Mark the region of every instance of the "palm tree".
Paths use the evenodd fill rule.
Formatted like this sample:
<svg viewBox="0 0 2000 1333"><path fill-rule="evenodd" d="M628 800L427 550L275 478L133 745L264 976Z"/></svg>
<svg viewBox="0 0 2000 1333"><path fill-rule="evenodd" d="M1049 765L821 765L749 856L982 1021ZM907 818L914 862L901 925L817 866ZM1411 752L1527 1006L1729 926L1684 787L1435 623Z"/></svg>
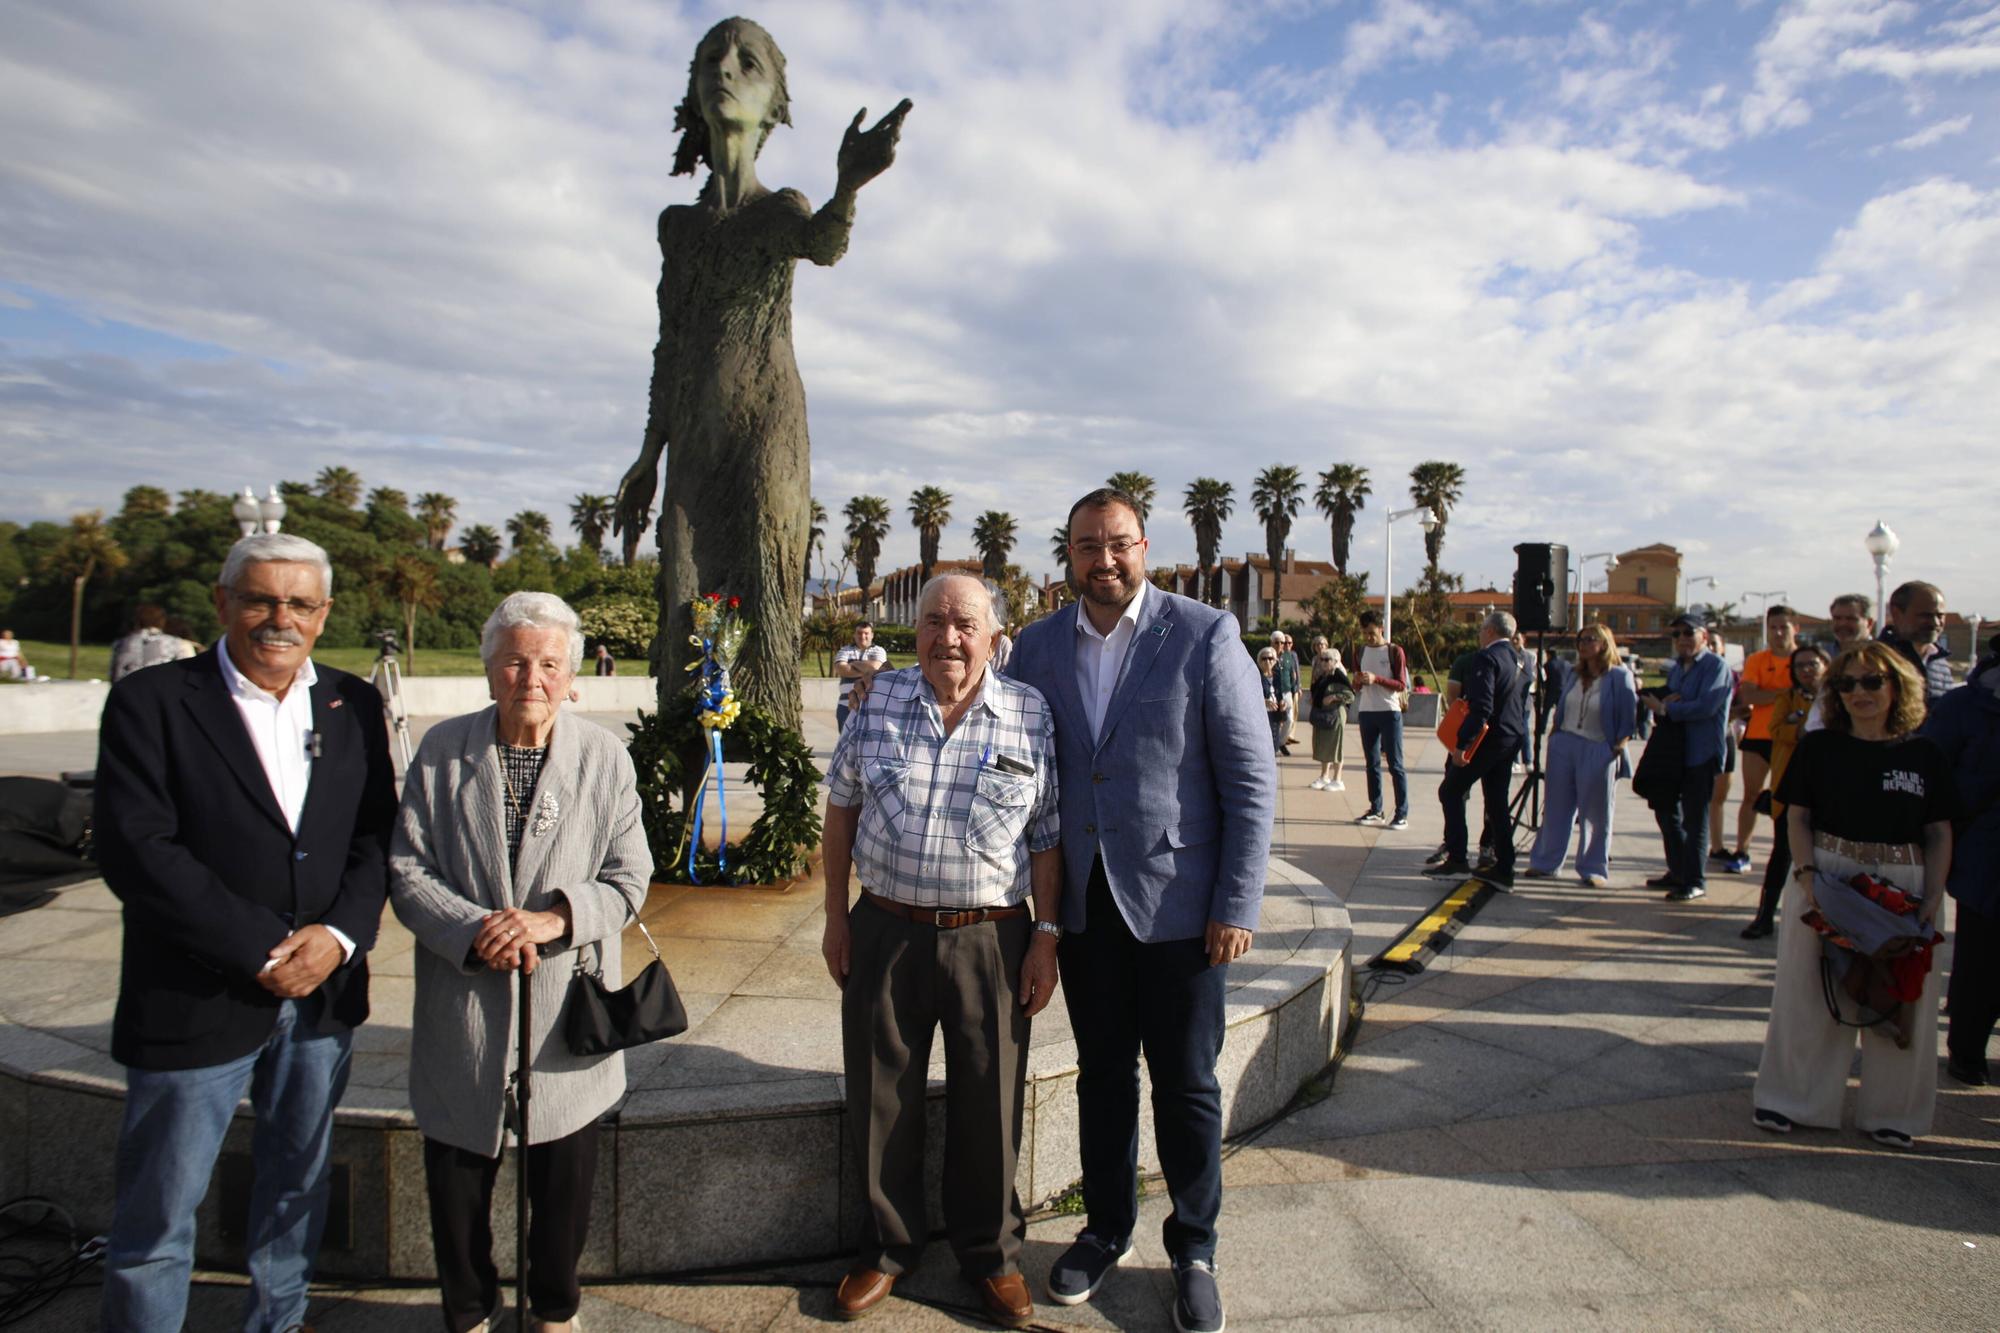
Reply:
<svg viewBox="0 0 2000 1333"><path fill-rule="evenodd" d="M1071 563L1070 539L1067 525L1056 528L1050 535L1051 553L1066 580L1069 576Z"/></svg>
<svg viewBox="0 0 2000 1333"><path fill-rule="evenodd" d="M415 628L418 609L435 611L443 604L444 593L439 583L437 567L422 555L407 553L396 556L386 569L383 585L402 609L405 633L403 643L409 669L414 669L416 648Z"/></svg>
<svg viewBox="0 0 2000 1333"><path fill-rule="evenodd" d="M315 481L314 486L320 496L342 508L354 508L363 493L363 482L359 475L352 470L343 466L333 465L322 469Z"/></svg>
<svg viewBox="0 0 2000 1333"><path fill-rule="evenodd" d="M928 485L919 488L910 495L908 512L911 523L917 529L920 540L920 584L927 583L937 561L940 532L950 519L951 495L937 487Z"/></svg>
<svg viewBox="0 0 2000 1333"><path fill-rule="evenodd" d="M1282 605L1281 584L1284 551L1293 520L1301 508L1303 485L1299 469L1288 465L1272 465L1258 474L1251 498L1253 508L1265 526L1267 554L1270 560L1273 577L1271 612L1274 624L1278 622Z"/></svg>
<svg viewBox="0 0 2000 1333"><path fill-rule="evenodd" d="M408 515L409 501L406 493L398 489L387 487L377 487L368 493L367 507L370 511L383 510L399 515Z"/></svg>
<svg viewBox="0 0 2000 1333"><path fill-rule="evenodd" d="M1432 570L1438 566L1450 510L1461 498L1466 475L1462 466L1447 461L1432 460L1418 463L1411 471L1410 495L1416 504L1431 509L1437 518L1436 526L1425 534L1427 564Z"/></svg>
<svg viewBox="0 0 2000 1333"><path fill-rule="evenodd" d="M171 499L167 491L159 487L148 485L136 485L124 492L121 515L127 517L167 517L171 510Z"/></svg>
<svg viewBox="0 0 2000 1333"><path fill-rule="evenodd" d="M1139 471L1119 471L1107 478L1106 485L1130 495L1137 503L1142 531L1149 516L1150 509L1156 498L1157 488L1154 478Z"/></svg>
<svg viewBox="0 0 2000 1333"><path fill-rule="evenodd" d="M477 524L464 529L461 535L460 550L468 563L475 563L490 568L500 559L503 549L503 543L500 534L488 525Z"/></svg>
<svg viewBox="0 0 2000 1333"><path fill-rule="evenodd" d="M603 538L610 525L615 509L615 502L612 496L585 493L577 495L570 506L571 526L579 535L583 547L602 557Z"/></svg>
<svg viewBox="0 0 2000 1333"><path fill-rule="evenodd" d="M451 496L438 492L428 492L417 496L416 515L425 528L427 542L432 550L443 551L455 519L457 502Z"/></svg>
<svg viewBox="0 0 2000 1333"><path fill-rule="evenodd" d="M517 555L526 547L545 545L550 542L552 529L549 517L540 511L524 510L506 520L505 527Z"/></svg>
<svg viewBox="0 0 2000 1333"><path fill-rule="evenodd" d="M822 503L814 496L810 500L808 542L808 569L815 560L823 560L826 531L829 515Z"/></svg>
<svg viewBox="0 0 2000 1333"><path fill-rule="evenodd" d="M1233 512L1233 484L1213 478L1199 477L1189 484L1184 493L1184 512L1193 527L1197 548L1198 565L1202 575L1204 596L1213 605L1221 606L1219 568L1220 546L1223 525Z"/></svg>
<svg viewBox="0 0 2000 1333"><path fill-rule="evenodd" d="M127 557L104 523L101 509L73 516L69 529L42 559L41 568L45 574L67 577L72 581L72 609L70 635L69 677L74 680L77 674L83 604L88 581L96 572L115 573L127 563Z"/></svg>
<svg viewBox="0 0 2000 1333"><path fill-rule="evenodd" d="M873 582L882 544L890 530L891 513L888 501L882 496L860 495L851 498L844 508L847 524L846 531L854 546L854 565L865 615L868 591Z"/></svg>
<svg viewBox="0 0 2000 1333"><path fill-rule="evenodd" d="M1004 578L1008 557L1017 539L1017 524L1012 515L1004 512L989 510L982 514L975 523L972 535L975 546L981 555L983 576L997 583Z"/></svg>
<svg viewBox="0 0 2000 1333"><path fill-rule="evenodd" d="M1336 570L1346 574L1350 555L1356 514L1365 506L1365 499L1371 492L1367 469L1352 464L1340 463L1319 474L1319 485L1315 495L1315 505L1331 524L1332 557Z"/></svg>

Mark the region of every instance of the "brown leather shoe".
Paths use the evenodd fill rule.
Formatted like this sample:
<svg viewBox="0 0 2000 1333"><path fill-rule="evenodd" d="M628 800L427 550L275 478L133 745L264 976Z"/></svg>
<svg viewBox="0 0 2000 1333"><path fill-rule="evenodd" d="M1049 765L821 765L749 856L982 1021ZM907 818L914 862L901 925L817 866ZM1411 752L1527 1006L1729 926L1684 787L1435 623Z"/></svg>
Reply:
<svg viewBox="0 0 2000 1333"><path fill-rule="evenodd" d="M835 1292L835 1310L838 1317L844 1320L856 1320L872 1312L889 1294L896 1280L894 1276L868 1267L855 1267L843 1278Z"/></svg>
<svg viewBox="0 0 2000 1333"><path fill-rule="evenodd" d="M1025 1325L1033 1315L1033 1303L1027 1284L1017 1271L981 1279L978 1284L984 1307L989 1316L1003 1326L1016 1327Z"/></svg>

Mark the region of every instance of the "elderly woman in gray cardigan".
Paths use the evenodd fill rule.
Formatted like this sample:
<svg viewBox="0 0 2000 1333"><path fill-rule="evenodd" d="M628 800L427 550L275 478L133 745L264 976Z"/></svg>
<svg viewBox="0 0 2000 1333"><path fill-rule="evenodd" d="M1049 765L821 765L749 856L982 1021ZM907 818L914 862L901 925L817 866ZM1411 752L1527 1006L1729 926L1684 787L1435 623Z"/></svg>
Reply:
<svg viewBox="0 0 2000 1333"><path fill-rule="evenodd" d="M528 1293L536 1328L571 1330L580 1298L576 1269L585 1243L597 1150L597 1121L626 1091L622 1053L581 1058L568 1051L557 1023L577 963L620 979L619 934L645 901L651 863L632 763L616 737L592 723L559 718L581 660L583 638L574 611L551 594L517 593L504 600L485 624L481 647L494 706L437 725L426 735L408 774L391 856L391 898L396 915L418 939L409 1095L422 1134L434 1243L447 1323L457 1333L488 1328L503 1296L491 1252L490 1204L502 1146L506 1088L516 1049L517 969L532 987L532 1118L524 1171L533 1218L528 1241Z"/></svg>

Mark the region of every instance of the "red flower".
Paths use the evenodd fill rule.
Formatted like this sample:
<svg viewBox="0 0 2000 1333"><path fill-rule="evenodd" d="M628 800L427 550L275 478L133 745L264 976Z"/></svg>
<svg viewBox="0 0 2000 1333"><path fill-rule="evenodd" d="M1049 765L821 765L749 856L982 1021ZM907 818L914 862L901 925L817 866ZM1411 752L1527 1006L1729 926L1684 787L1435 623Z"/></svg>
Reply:
<svg viewBox="0 0 2000 1333"><path fill-rule="evenodd" d="M712 592L707 595L707 599L712 602L720 602L722 595L718 592Z"/></svg>
<svg viewBox="0 0 2000 1333"><path fill-rule="evenodd" d="M728 600L728 609L735 610L739 608L741 603L740 596L732 595Z"/></svg>

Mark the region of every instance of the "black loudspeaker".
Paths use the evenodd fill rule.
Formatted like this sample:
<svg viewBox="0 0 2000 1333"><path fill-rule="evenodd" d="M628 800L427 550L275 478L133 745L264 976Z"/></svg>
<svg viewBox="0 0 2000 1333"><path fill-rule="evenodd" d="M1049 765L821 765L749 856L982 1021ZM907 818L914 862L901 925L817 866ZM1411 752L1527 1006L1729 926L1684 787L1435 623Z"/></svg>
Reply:
<svg viewBox="0 0 2000 1333"><path fill-rule="evenodd" d="M1522 543L1514 548L1518 561L1515 579L1513 613L1522 631L1560 631L1569 629L1568 551L1566 545L1551 543Z"/></svg>

